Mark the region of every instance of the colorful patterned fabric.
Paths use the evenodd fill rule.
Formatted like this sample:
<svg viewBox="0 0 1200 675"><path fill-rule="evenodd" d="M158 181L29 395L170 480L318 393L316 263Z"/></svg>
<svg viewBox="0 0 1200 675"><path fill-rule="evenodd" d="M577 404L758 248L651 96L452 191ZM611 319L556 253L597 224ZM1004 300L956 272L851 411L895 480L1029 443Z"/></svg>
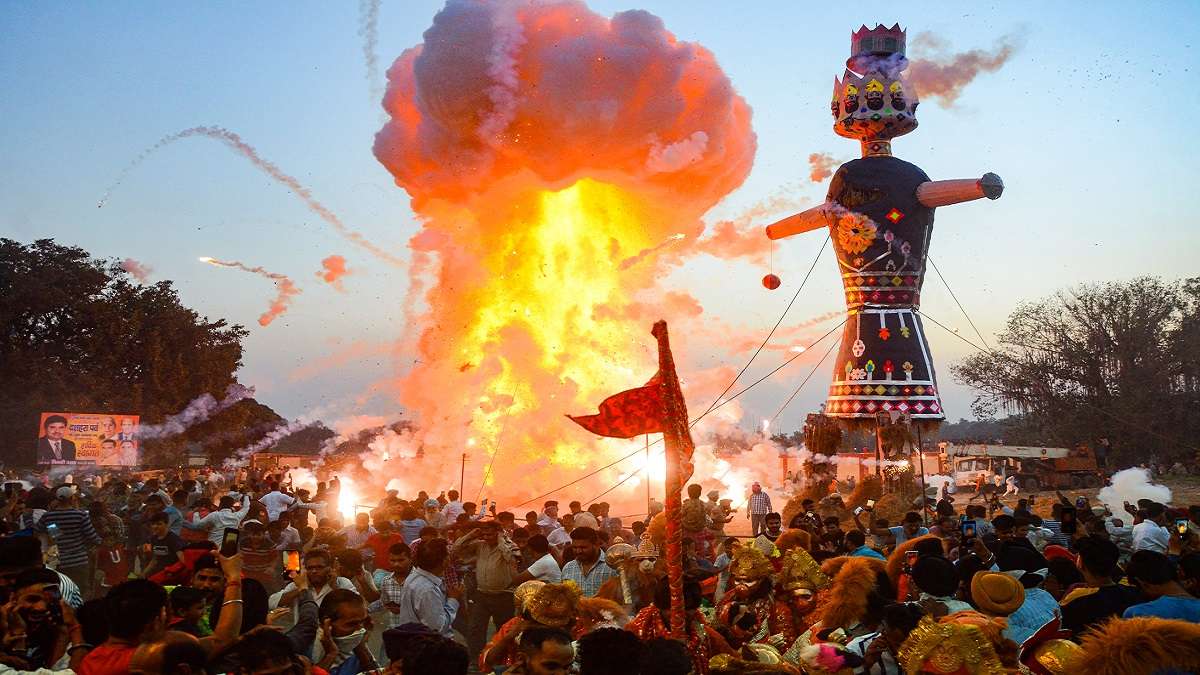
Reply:
<svg viewBox="0 0 1200 675"><path fill-rule="evenodd" d="M918 307L935 211L917 201L916 187L930 179L919 167L891 156L871 156L842 164L831 182L827 199L844 208L831 225L831 237L842 273L848 314L824 413L842 419L872 419L880 412L908 413L914 420L939 421L944 419L936 384L934 368Z"/></svg>

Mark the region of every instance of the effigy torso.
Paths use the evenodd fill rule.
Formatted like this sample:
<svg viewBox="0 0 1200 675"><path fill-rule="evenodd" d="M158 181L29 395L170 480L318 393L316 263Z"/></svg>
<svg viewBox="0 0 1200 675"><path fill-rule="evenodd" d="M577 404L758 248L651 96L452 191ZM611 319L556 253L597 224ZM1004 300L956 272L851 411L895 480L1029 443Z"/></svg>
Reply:
<svg viewBox="0 0 1200 675"><path fill-rule="evenodd" d="M831 236L842 276L848 313L825 413L837 418L871 420L880 412L908 413L914 420L940 421L944 418L937 392L935 374L921 320L917 312L935 209L923 206L916 197L916 187L930 179L919 167L891 156L870 156L844 163L833 178L827 200L845 209L836 213L831 225Z"/></svg>

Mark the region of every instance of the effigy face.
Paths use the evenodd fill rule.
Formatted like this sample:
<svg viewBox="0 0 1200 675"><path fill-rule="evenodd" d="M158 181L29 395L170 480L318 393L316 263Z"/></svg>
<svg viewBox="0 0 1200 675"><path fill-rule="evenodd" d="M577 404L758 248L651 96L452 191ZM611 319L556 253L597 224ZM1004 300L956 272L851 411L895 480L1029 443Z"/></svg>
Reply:
<svg viewBox="0 0 1200 675"><path fill-rule="evenodd" d="M907 63L902 56L892 55L888 57L859 59L854 64L867 70L861 76L847 68L842 79L835 78L831 111L835 119L834 130L839 136L864 141L887 140L908 133L917 127L916 110L918 103L915 91L903 80L902 71Z"/></svg>

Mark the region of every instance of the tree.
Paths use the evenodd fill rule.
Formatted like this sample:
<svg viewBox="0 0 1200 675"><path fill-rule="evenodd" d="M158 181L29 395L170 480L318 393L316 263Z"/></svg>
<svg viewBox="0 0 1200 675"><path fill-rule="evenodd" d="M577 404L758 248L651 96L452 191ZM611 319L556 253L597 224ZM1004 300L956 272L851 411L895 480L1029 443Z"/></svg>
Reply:
<svg viewBox="0 0 1200 675"><path fill-rule="evenodd" d="M156 423L184 408L189 401L206 392L220 398L241 364L244 329L221 320L211 321L183 305L169 280L150 285L136 285L116 261L93 259L87 251L42 239L27 245L0 238L0 380L7 384L0 393L0 427L7 431L4 460L18 464L33 463L39 412L48 411L139 413L145 423ZM151 459L161 462L180 462L187 435L159 442L151 451Z"/></svg>
<svg viewBox="0 0 1200 675"><path fill-rule="evenodd" d="M988 417L1000 410L1020 413L1020 431L1014 435L1024 441L1067 446L1108 438L1122 461L1144 461L1155 454L1163 459L1193 456L1200 418L1200 278L1171 284L1151 276L1127 281L1075 287L1036 302L1020 305L1011 315L995 349L971 356L951 368L957 379L981 392L972 405L977 416Z"/></svg>

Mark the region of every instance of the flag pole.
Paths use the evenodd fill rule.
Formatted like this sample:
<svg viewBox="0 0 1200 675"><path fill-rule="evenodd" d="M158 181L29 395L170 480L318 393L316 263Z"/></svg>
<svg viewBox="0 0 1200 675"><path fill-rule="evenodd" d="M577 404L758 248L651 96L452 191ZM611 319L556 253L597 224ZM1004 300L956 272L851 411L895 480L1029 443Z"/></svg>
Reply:
<svg viewBox="0 0 1200 675"><path fill-rule="evenodd" d="M651 517L651 487L650 483L651 479L650 462L650 447L649 434L645 434L645 458L644 479L646 487L647 513L645 521L648 528Z"/></svg>
<svg viewBox="0 0 1200 675"><path fill-rule="evenodd" d="M654 324L652 332L658 343L660 384L662 388L667 420L664 430L664 443L666 459L665 492L666 552L670 599L670 633L673 638L686 640L686 611L684 607L681 512L681 494L684 483L690 479L693 470L692 457L693 445L689 430L686 406L682 396L669 343L667 324L661 320Z"/></svg>

